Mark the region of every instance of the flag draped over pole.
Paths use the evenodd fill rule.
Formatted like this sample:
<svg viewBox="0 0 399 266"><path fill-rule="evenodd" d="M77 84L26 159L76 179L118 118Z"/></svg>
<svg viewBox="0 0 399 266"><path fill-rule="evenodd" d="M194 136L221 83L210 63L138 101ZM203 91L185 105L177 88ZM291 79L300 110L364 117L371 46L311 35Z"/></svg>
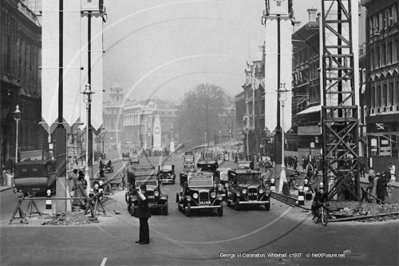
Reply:
<svg viewBox="0 0 399 266"><path fill-rule="evenodd" d="M86 112L82 92L87 81L87 74L88 64L87 57L88 51L87 47L88 41L88 26L87 15L82 14L82 0L68 0L64 2L64 13L63 61L63 120L65 124L71 126L80 119L80 121L86 121ZM42 111L43 126L49 134L56 128L58 115L58 92L59 52L60 48L59 37L59 6L57 1L44 0L42 4ZM102 28L103 20L98 8L97 11L93 11L92 22L92 37L91 41L92 51L92 81L91 88L95 93L92 97L92 127L98 130L102 124L102 103L103 99L102 60L103 49L102 38Z"/></svg>

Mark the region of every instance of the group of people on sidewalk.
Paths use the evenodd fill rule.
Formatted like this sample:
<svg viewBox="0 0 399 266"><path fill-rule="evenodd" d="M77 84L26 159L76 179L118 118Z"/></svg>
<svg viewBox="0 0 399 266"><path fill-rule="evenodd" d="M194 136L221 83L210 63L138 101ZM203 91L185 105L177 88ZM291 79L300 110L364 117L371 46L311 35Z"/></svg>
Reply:
<svg viewBox="0 0 399 266"><path fill-rule="evenodd" d="M379 172L376 173L374 169L371 166L368 173L368 179L369 183L367 187L366 191L377 198L377 202L379 203L383 203L384 202L386 197L388 197L388 190L390 190L393 182L395 182L396 176L396 169L395 164L391 163L388 170L381 173Z"/></svg>

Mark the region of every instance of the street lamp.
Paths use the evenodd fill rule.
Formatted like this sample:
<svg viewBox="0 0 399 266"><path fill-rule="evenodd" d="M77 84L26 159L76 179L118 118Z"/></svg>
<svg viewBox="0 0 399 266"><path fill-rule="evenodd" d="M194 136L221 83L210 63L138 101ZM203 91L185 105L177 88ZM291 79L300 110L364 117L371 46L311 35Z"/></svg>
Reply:
<svg viewBox="0 0 399 266"><path fill-rule="evenodd" d="M285 167L284 160L284 146L285 142L284 135L284 110L285 102L287 99L287 95L288 91L285 87L285 83L280 83L280 87L278 91L279 100L282 108L281 107L282 119L281 127L282 129L282 172L283 172Z"/></svg>
<svg viewBox="0 0 399 266"><path fill-rule="evenodd" d="M22 113L19 109L19 107L20 106L16 105L16 109L14 113L13 111L14 117L15 122L16 120L16 141L15 158L15 163L19 162L18 161L18 131L19 127L18 125L19 121L21 118Z"/></svg>
<svg viewBox="0 0 399 266"><path fill-rule="evenodd" d="M89 169L89 129L91 125L90 120L90 115L91 95L95 93L91 91L91 85L86 83L85 88L85 90L81 93L84 95L83 99L86 104L87 115L86 120L87 121L86 126L86 153L85 174L85 179L87 183L87 186L86 188L87 196L90 192L91 186L90 182Z"/></svg>

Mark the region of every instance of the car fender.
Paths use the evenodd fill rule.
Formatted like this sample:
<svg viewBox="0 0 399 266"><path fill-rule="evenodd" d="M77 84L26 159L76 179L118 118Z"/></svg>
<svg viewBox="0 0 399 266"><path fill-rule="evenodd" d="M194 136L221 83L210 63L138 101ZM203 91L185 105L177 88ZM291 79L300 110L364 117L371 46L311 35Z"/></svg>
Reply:
<svg viewBox="0 0 399 266"><path fill-rule="evenodd" d="M168 195L161 195L160 198L162 200L168 200Z"/></svg>

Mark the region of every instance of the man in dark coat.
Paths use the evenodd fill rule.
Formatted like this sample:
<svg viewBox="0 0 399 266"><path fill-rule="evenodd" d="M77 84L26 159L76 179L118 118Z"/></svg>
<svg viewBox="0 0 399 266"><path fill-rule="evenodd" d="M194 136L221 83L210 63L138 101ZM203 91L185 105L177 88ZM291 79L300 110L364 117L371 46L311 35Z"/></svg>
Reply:
<svg viewBox="0 0 399 266"><path fill-rule="evenodd" d="M151 217L150 209L148 203L148 197L146 191L146 184L141 184L140 189L137 194L138 198L138 208L136 214L136 218L137 216L140 220L140 229L139 240L135 242L137 243L142 244L148 244L150 243L149 232L149 228L148 221L149 217Z"/></svg>
<svg viewBox="0 0 399 266"><path fill-rule="evenodd" d="M382 174L377 180L376 190L376 194L379 201L377 202L379 203L383 203L385 199L385 197L388 193L387 192L386 186L387 188L387 180L385 174ZM378 177L378 172L377 175Z"/></svg>

